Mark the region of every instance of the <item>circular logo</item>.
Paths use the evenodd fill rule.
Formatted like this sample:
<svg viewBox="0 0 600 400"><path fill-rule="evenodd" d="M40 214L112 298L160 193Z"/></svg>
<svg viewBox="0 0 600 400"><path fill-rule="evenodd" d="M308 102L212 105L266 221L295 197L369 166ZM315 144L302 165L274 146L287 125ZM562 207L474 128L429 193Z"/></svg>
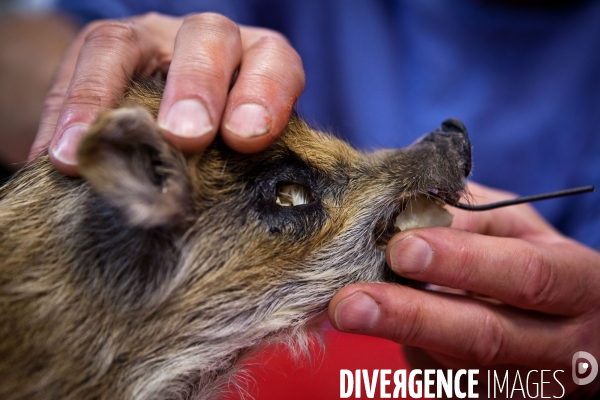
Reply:
<svg viewBox="0 0 600 400"><path fill-rule="evenodd" d="M597 361L594 356L587 352L583 351L579 351L574 354L572 360L572 377L574 382L578 385L585 385L591 383L596 377L598 373L598 365ZM589 375L584 378L580 378L576 375L582 375L586 374L590 369ZM577 361L580 359L585 359L587 362Z"/></svg>

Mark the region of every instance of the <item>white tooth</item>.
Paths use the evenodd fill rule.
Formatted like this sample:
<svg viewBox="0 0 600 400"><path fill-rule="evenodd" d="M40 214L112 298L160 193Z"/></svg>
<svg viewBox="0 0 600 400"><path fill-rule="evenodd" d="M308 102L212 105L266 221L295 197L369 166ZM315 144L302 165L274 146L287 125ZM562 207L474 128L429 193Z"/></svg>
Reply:
<svg viewBox="0 0 600 400"><path fill-rule="evenodd" d="M431 227L442 226L449 227L451 224L453 219L453 215L433 201L424 196L421 196L410 200L403 211L398 216L394 222L394 225L402 231L413 228L424 227Z"/></svg>

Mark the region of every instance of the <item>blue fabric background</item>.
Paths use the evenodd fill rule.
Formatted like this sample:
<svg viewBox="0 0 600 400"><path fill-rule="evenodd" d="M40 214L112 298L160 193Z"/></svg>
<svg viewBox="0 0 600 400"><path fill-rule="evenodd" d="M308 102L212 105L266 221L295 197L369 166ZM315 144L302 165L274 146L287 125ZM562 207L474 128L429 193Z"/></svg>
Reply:
<svg viewBox="0 0 600 400"><path fill-rule="evenodd" d="M205 11L219 12L240 23L270 27L285 33L302 57L307 75L307 87L298 105L301 114L313 125L332 131L363 149L405 146L449 117L461 118L469 130L474 148L473 180L526 195L588 184L600 184L600 1L583 1L569 7L550 9L533 9L512 7L474 0L307 0L289 1L259 0L144 0L59 0L59 6L84 22L100 18L116 18L143 13L151 10L176 15ZM561 231L587 244L600 248L600 197L600 193L538 203L534 205Z"/></svg>

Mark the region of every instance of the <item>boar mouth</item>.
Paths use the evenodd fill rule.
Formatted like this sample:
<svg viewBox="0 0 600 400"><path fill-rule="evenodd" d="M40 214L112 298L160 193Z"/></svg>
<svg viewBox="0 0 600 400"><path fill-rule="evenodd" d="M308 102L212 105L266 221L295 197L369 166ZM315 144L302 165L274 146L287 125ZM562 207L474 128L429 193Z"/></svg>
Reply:
<svg viewBox="0 0 600 400"><path fill-rule="evenodd" d="M408 198L401 202L399 207L393 212L391 218L381 218L376 222L375 231L375 245L379 250L384 251L389 241L395 234L409 229L427 227L449 227L452 222L453 216L443 207L444 203L437 197L426 195L419 195ZM383 280L387 282L397 283L410 286L420 286L416 282L399 276L394 273L386 262L384 262Z"/></svg>
<svg viewBox="0 0 600 400"><path fill-rule="evenodd" d="M409 229L425 227L448 227L451 225L453 216L443 207L444 203L436 197L425 195L417 195L401 202L399 207L392 214L391 218L381 218L376 222L375 229L375 246L381 250L384 250L392 236L398 233Z"/></svg>

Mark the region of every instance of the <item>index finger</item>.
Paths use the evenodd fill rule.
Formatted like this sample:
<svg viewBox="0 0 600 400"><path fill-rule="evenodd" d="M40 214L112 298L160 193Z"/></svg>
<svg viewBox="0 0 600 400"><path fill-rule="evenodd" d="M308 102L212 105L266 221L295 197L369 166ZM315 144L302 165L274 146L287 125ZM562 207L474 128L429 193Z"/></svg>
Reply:
<svg viewBox="0 0 600 400"><path fill-rule="evenodd" d="M521 239L493 237L445 228L414 229L398 235L391 240L387 252L388 263L396 273L411 279L469 291L488 296L517 307L552 314L569 316L581 314L597 303L597 287L600 283L600 275L597 267L600 263L600 256L591 250L565 238L558 238L543 245L531 243Z"/></svg>
<svg viewBox="0 0 600 400"><path fill-rule="evenodd" d="M139 24L140 18L126 21L110 21L91 24L83 30L69 51L60 69L45 106L36 144L36 152L51 135L49 155L54 166L60 171L68 175L78 175L75 155L78 142L100 113L116 105L129 84L133 75L151 67L156 67L167 51L161 43L145 32L143 24Z"/></svg>
<svg viewBox="0 0 600 400"><path fill-rule="evenodd" d="M241 27L243 54L237 80L229 93L221 127L221 134L226 144L238 152L249 153L263 150L279 136L286 126L292 112L295 102L303 91L305 83L305 76L301 58L284 36L275 31L259 28Z"/></svg>
<svg viewBox="0 0 600 400"><path fill-rule="evenodd" d="M64 99L73 75L79 52L86 36L79 34L67 50L63 59L55 75L53 83L45 99L40 122L37 133L30 151L28 159L31 161L47 148L53 136Z"/></svg>

